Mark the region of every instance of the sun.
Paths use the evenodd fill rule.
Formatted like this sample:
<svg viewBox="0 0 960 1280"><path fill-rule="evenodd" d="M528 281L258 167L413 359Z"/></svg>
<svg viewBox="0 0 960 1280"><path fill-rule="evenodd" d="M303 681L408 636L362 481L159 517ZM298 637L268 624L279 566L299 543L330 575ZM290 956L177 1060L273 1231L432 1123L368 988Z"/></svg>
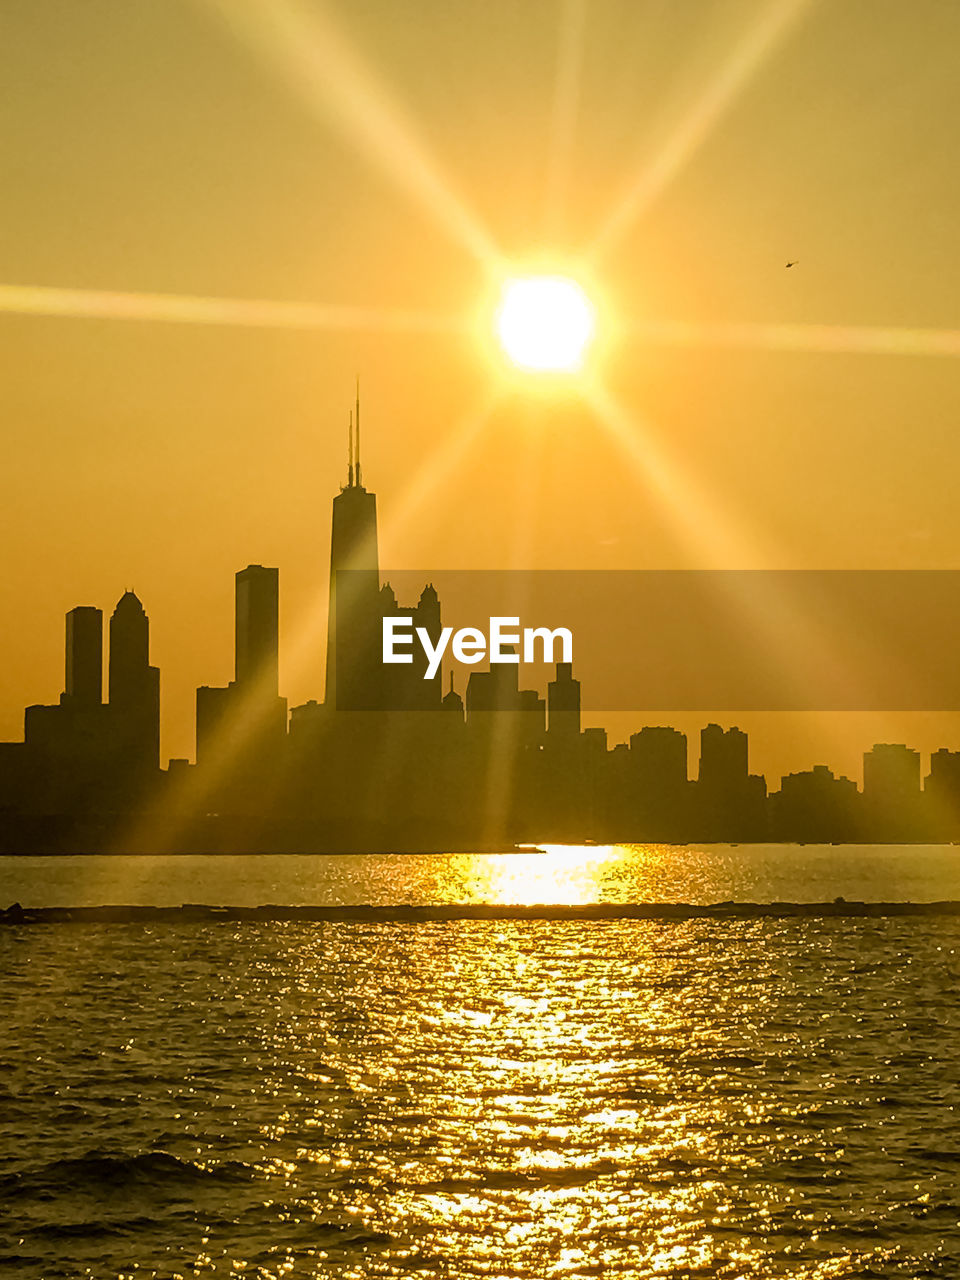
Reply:
<svg viewBox="0 0 960 1280"><path fill-rule="evenodd" d="M519 369L540 373L575 373L581 370L595 331L596 312L593 304L580 284L572 278L558 275L529 275L505 280L495 315L495 330L501 346L509 361Z"/></svg>

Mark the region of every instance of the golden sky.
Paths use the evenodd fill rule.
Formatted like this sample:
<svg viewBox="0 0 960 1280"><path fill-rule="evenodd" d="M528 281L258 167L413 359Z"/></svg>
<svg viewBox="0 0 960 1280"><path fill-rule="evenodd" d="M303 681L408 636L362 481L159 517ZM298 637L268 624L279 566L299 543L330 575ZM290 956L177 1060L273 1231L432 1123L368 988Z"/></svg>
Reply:
<svg viewBox="0 0 960 1280"><path fill-rule="evenodd" d="M960 371L957 232L960 5L931 0L371 0L6 0L0 11L0 189L0 403L4 464L0 473L0 738L20 738L24 703L55 701L62 686L63 613L77 603L112 608L126 586L137 590L151 619L153 660L162 667L163 755L193 755L193 688L232 678L233 572L252 561L281 567L282 690L294 704L322 693L322 638L308 627L326 598L330 501L344 477L346 420L355 372L363 379L364 481L379 494L382 564L402 568L959 567ZM584 272L597 290L601 391L541 395L502 375L477 319L504 262ZM152 294L273 304L233 308L191 303L162 321ZM770 751L768 762L795 768L813 763L807 744Z"/></svg>

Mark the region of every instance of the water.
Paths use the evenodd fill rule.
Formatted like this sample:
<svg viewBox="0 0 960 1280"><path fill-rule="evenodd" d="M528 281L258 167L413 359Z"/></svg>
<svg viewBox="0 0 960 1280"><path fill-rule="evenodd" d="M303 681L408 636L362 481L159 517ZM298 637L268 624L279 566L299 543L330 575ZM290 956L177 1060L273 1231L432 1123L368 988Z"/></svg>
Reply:
<svg viewBox="0 0 960 1280"><path fill-rule="evenodd" d="M185 902L247 906L265 904L442 903L475 902L531 904L608 902L829 901L840 895L851 901L930 901L960 898L960 848L950 845L912 846L821 846L747 845L741 846L548 846L547 853L408 855L290 855L134 857L0 857L0 907L19 900L25 907L117 904L179 905Z"/></svg>
<svg viewBox="0 0 960 1280"><path fill-rule="evenodd" d="M960 1275L960 920L908 918L654 922L468 921L370 924L36 925L0 931L0 1272L21 1277L445 1277L893 1277ZM473 885L474 900L541 901L552 863L560 901L645 883L644 857L663 858L660 898L745 897L896 897L895 885L911 884L916 897L958 897L952 851L736 850L560 851L523 860L481 859L472 872L459 860L365 859L358 896L408 902L452 884ZM298 882L307 902L346 891L345 861L272 859L216 860L233 878L215 877L213 896L195 892L207 870L182 858L170 900L255 901L270 883L287 902ZM137 901L159 901L130 859L25 859L16 895L4 864L2 898L39 906L39 886L58 896L86 884L88 901ZM791 855L809 859L809 879L788 879ZM749 893L723 892L754 869Z"/></svg>

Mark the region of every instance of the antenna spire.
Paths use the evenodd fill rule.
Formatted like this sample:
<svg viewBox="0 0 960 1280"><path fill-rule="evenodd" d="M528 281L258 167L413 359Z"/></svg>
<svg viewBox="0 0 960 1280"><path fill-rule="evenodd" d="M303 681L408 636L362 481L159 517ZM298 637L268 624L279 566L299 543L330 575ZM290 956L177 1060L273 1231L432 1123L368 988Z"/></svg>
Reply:
<svg viewBox="0 0 960 1280"><path fill-rule="evenodd" d="M351 409L349 417L348 440L348 487L353 487L354 481L353 435L353 413Z"/></svg>
<svg viewBox="0 0 960 1280"><path fill-rule="evenodd" d="M360 441L360 405L359 382L359 375L357 375L356 387L355 421L356 443L355 455L356 459L355 468L357 486L361 485Z"/></svg>

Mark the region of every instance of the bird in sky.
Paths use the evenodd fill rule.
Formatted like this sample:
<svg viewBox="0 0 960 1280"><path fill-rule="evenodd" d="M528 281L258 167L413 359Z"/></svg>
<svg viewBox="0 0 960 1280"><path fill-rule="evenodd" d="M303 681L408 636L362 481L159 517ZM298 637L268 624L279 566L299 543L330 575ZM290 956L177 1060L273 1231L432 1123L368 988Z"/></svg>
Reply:
<svg viewBox="0 0 960 1280"><path fill-rule="evenodd" d="M795 260L793 261L788 261L786 264L786 268L790 268L795 265L797 265L797 261Z"/></svg>

